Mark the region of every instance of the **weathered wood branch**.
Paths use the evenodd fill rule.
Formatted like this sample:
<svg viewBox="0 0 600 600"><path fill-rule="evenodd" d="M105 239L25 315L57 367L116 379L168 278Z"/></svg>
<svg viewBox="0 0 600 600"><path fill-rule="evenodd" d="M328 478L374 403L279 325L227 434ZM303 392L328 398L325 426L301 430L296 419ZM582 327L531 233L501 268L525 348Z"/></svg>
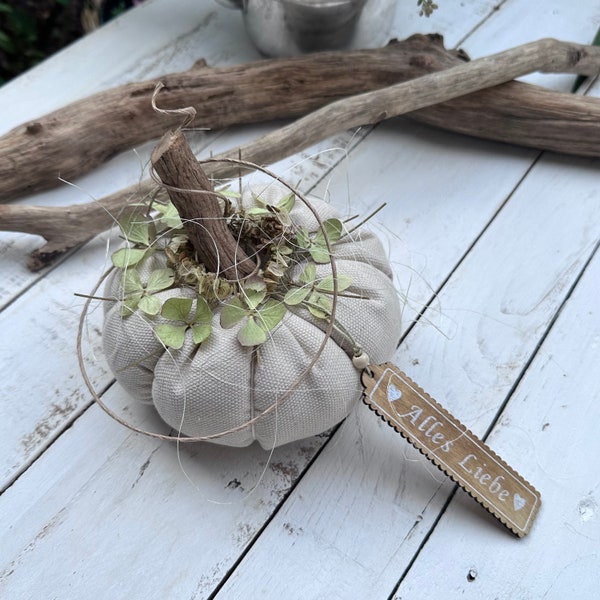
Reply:
<svg viewBox="0 0 600 600"><path fill-rule="evenodd" d="M485 86L492 86L535 70L552 72L565 71L592 74L600 70L600 48L592 48L549 40L544 40L489 57L463 64L401 84L337 101L251 143L226 153L220 157L236 159L240 152L246 160L256 163L269 163L294 153L335 133L358 125L376 123L384 119L468 94ZM139 186L130 188L106 198L96 205L87 205L78 244L110 226L112 216L123 210L132 194L146 194L153 188L150 182L144 182ZM74 207L38 209L46 212L44 218L57 224L51 239L46 238L54 249L60 244L61 234L60 226L63 210L70 219L82 207ZM0 206L0 229L15 230L15 220L20 218L21 226L25 217L16 215L30 207L18 207ZM208 176L218 178L235 176L235 167L211 164L206 169ZM501 92L505 101L510 91L500 92L502 85L478 94L490 102ZM34 256L31 267L43 266L45 249ZM566 103L576 98L562 94ZM596 122L596 138L600 137L600 131ZM44 236L51 234L46 227ZM35 227L28 224L30 233ZM592 118L587 111L585 119ZM509 86L523 85L512 82Z"/></svg>
<svg viewBox="0 0 600 600"><path fill-rule="evenodd" d="M216 128L237 124L300 116L339 98L413 79L425 74L449 68L467 60L465 53L445 49L440 35L416 35L404 41L392 43L385 48L352 52L328 52L290 59L266 60L233 67L209 68L204 63L183 73L167 75L162 79L167 86L160 99L165 108L193 105L198 113L193 126ZM71 180L95 167L110 156L161 135L165 128L178 124L175 118L166 121L151 110L150 101L155 82L148 81L124 85L71 104L39 119L23 124L0 138L0 202L55 186L61 177ZM466 102L453 102L412 113L409 117L452 131L549 150L585 156L600 156L599 100L578 98L566 100L567 96L515 82L500 95L471 96ZM578 52L588 53L585 46L569 45L576 68L568 71L588 73Z"/></svg>
<svg viewBox="0 0 600 600"><path fill-rule="evenodd" d="M242 250L225 221L222 211L211 183L196 159L181 130L166 133L152 152L151 163L165 185L169 197L178 211L190 241L196 252L198 261L206 266L208 271L221 275L230 280L238 280L254 272L257 266Z"/></svg>
<svg viewBox="0 0 600 600"><path fill-rule="evenodd" d="M298 117L337 99L417 77L429 71L444 69L467 57L463 53L445 50L441 36L414 36L405 41L393 43L381 49L346 52L328 52L288 59L269 59L231 67L211 68L202 60L190 70L160 77L166 88L161 93L161 106L170 109L193 105L197 115L191 126L217 129L237 124ZM166 128L180 125L179 117L166 118L152 110L151 100L156 80L128 84L101 92L17 127L0 138L0 200L6 201L21 195L55 187L59 182L58 177L71 180L94 168L115 154L162 135Z"/></svg>

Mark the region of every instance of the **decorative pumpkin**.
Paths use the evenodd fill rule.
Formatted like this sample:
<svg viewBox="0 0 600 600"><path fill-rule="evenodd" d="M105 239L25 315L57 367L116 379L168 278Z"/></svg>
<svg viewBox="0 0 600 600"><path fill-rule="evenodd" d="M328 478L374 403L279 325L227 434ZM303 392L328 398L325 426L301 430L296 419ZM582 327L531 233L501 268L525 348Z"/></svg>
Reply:
<svg viewBox="0 0 600 600"><path fill-rule="evenodd" d="M116 268L107 280L103 342L108 362L120 384L137 400L153 403L162 419L182 435L234 446L246 446L257 440L265 449L323 432L344 419L361 396L360 371L352 363L357 354L366 353L374 363L389 360L400 338L399 304L385 250L372 232L344 225L331 205L311 197L312 210L280 183L246 189L241 198L232 198L231 192L222 192L220 206L222 219L248 256L256 261L256 269L238 280L216 275L199 262L188 232L193 223L182 224L172 204L156 205L158 216L151 219L133 219L122 226L129 244L112 255Z"/></svg>

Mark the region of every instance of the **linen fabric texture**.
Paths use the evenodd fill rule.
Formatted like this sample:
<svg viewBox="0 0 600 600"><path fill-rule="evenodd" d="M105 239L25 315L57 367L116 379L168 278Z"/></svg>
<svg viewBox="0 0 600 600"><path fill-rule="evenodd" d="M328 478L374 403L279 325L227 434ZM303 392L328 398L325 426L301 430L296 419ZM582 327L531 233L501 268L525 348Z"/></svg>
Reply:
<svg viewBox="0 0 600 600"><path fill-rule="evenodd" d="M316 363L307 372L307 367L322 344L327 323L314 317L303 307L290 307L277 327L269 333L268 341L259 347L259 361L255 357L256 349L242 346L236 338L240 324L230 329L221 329L219 321L220 308L215 308L210 337L199 346L193 343L189 329L183 346L180 350L166 349L154 333L156 324L167 321L162 316L150 317L139 311L124 318L121 313L122 271L118 269L109 275L104 295L115 300L106 302L103 335L104 350L109 364L119 383L137 400L153 403L162 419L183 436L200 437L219 435L209 441L232 446L246 446L257 440L266 449L324 432L344 419L361 396L360 372L352 365L352 349L342 335L335 334L327 341ZM337 273L349 276L353 283L345 292L362 298L338 297L335 319L349 332L374 364L389 360L396 349L401 333L399 300L392 281L392 273L383 246L372 232L362 229L345 236L333 246ZM274 205L290 191L280 184L245 189L242 200L245 207L254 206L257 193L266 202ZM307 206L298 199L289 215L293 223L315 233L319 223ZM167 267L164 253L154 253L137 267L144 284L154 269ZM309 199L322 220L340 216L332 206L316 198ZM156 293L162 302L172 297L196 297L194 289L179 287ZM331 264L317 266L317 280L331 273ZM294 267L293 275L297 276L307 263ZM299 384L287 398L280 400L299 380Z"/></svg>

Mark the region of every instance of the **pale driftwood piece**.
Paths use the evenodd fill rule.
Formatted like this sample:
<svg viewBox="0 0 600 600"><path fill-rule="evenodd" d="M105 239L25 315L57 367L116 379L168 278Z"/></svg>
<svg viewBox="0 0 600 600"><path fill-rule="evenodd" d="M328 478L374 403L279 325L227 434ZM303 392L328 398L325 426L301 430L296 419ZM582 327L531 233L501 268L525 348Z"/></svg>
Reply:
<svg viewBox="0 0 600 600"><path fill-rule="evenodd" d="M567 72L593 75L600 72L600 48L567 43L547 39L521 46L496 54L380 90L362 94L334 102L295 122L261 138L260 143L253 144L252 162L260 163L270 147L277 142L280 152L288 153L299 140L326 138L343 129L349 129L357 126L377 123L385 119L414 111L506 82L534 71L549 73ZM242 147L245 157L247 151Z"/></svg>
<svg viewBox="0 0 600 600"><path fill-rule="evenodd" d="M96 235L116 224L118 219L126 215L139 211L139 206L131 206L155 191L156 185L152 180L147 180L138 185L132 186L92 203L57 207L0 204L0 231L21 232L41 236L47 242L42 246L31 253L26 266L32 271L38 271L52 263L56 258L81 245Z"/></svg>
<svg viewBox="0 0 600 600"><path fill-rule="evenodd" d="M235 158L241 154L248 161L259 164L269 163L295 153L337 132L361 125L377 123L384 119L420 109L511 80L533 71L552 72L570 72L591 75L600 71L600 48L549 40L542 40L493 55L383 89L336 101L251 143L234 149L215 158ZM82 229L78 244L82 243L107 227L126 205L128 199L135 193L144 194L151 190L151 182L144 182L139 186L131 187L102 200L94 213L91 207L86 207L86 221L82 221ZM61 214L65 210L70 217L79 210L79 206L47 208L47 219L58 225L49 240L54 253L62 245ZM15 222L23 223L25 217L19 213L29 207L0 206L0 229L15 231ZM230 164L207 169L207 174L212 177L236 176ZM34 254L30 267L41 268L44 263L46 251L42 248ZM74 246L70 237L64 251ZM30 233L36 227L28 223ZM44 229L49 234L47 225Z"/></svg>
<svg viewBox="0 0 600 600"><path fill-rule="evenodd" d="M416 35L401 42L394 42L382 49L353 52L329 52L291 59L267 60L234 67L212 69L202 63L186 72L164 76L164 103L166 108L193 105L199 113L194 125L215 128L242 123L300 116L338 98L381 87L454 66L468 59L464 53L445 49L440 35ZM0 138L0 202L58 185L59 177L73 179L117 153L163 134L165 122L149 108L154 82L147 81L125 85L92 96L22 125ZM424 109L407 116L452 131L547 150L586 156L600 156L600 100L573 98L514 81L505 88ZM173 126L177 121L169 121L166 126Z"/></svg>
<svg viewBox="0 0 600 600"><path fill-rule="evenodd" d="M381 49L346 52L328 52L288 59L273 59L222 68L210 68L202 60L188 71L160 77L166 87L160 95L163 108L195 107L197 115L191 126L217 129L237 124L298 117L340 98L414 78L431 71L447 68L467 57L459 52L445 50L441 36L412 36L403 42L394 42ZM162 135L166 128L178 126L180 122L176 115L166 119L152 110L151 99L156 84L155 80L127 84L101 92L19 126L0 138L0 199L5 201L56 186L60 177L71 180L99 165L111 156Z"/></svg>
<svg viewBox="0 0 600 600"><path fill-rule="evenodd" d="M470 94L420 110L407 116L432 126L471 136L543 150L586 157L600 157L600 100L596 98L560 93L515 81Z"/></svg>
<svg viewBox="0 0 600 600"><path fill-rule="evenodd" d="M243 252L224 219L222 210L208 178L196 159L181 130L177 130L164 135L152 153L151 162L162 181L172 202L178 211L190 241L196 252L198 261L206 266L208 271L221 275L230 280L238 280L253 273L256 268L255 263Z"/></svg>

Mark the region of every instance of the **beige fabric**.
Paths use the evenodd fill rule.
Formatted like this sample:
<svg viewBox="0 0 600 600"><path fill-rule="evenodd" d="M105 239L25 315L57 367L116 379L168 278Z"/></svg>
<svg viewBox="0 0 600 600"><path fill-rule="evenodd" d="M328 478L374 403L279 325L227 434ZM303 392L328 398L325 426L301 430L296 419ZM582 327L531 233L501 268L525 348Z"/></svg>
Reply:
<svg viewBox="0 0 600 600"><path fill-rule="evenodd" d="M321 356L293 393L284 402L279 402L286 391L297 382L322 343L326 323L316 319L305 309L290 310L259 351L259 361L253 360L253 351L240 345L236 339L238 327L227 330L220 329L218 308L213 319L213 334L198 348L188 335L182 350L165 350L154 333L155 325L163 320L160 316L153 319L138 313L126 318L120 317L120 301L106 303L103 341L108 361L120 384L139 401L152 401L162 418L176 430L187 436L199 437L221 433L243 425L276 403L276 408L250 425L212 440L217 443L243 447L257 440L265 449L323 432L343 419L361 395L360 374L353 366L342 339L337 335L328 341ZM379 241L371 232L363 231L344 238L334 246L338 273L350 276L353 284L348 291L365 299L338 298L336 318L350 333L375 363L389 360L400 338L400 307L386 255ZM274 204L289 191L278 185L270 185L267 190L254 188L244 194L244 206L252 206L252 192ZM290 214L294 223L315 232L318 224L311 212L298 200ZM139 269L144 282L152 270L165 266L163 254L150 256ZM311 198L311 203L322 219L340 216L328 203ZM121 298L120 273L116 271L107 282L105 296ZM195 296L189 289L174 289L158 293L163 300L175 296ZM330 265L318 265L318 278L331 272ZM298 273L304 268L301 264L296 267Z"/></svg>

